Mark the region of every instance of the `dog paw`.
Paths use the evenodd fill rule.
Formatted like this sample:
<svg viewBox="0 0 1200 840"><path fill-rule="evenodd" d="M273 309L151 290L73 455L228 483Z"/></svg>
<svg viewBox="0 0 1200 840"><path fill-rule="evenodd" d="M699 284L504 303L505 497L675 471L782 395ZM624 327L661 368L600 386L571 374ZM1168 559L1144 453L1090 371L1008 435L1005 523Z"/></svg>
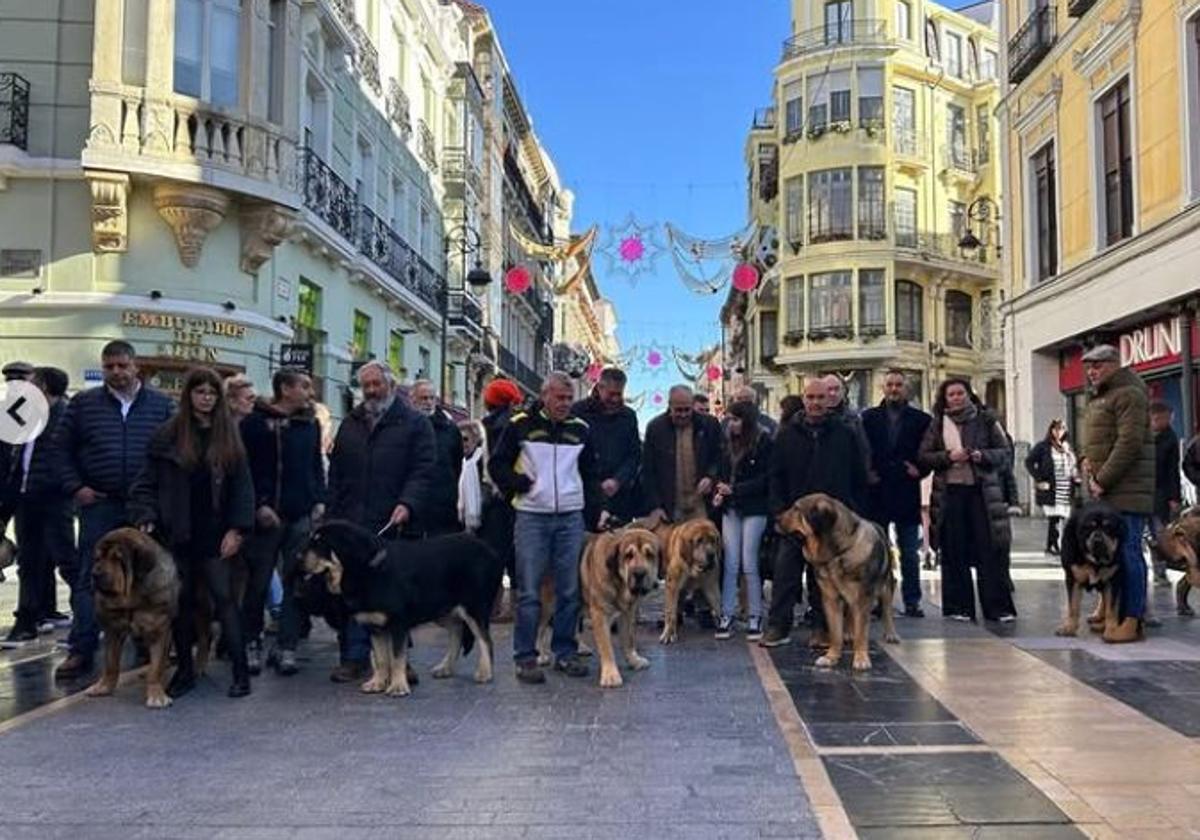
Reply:
<svg viewBox="0 0 1200 840"><path fill-rule="evenodd" d="M369 694L380 693L384 691L386 687L386 681L373 677L360 686L360 692Z"/></svg>
<svg viewBox="0 0 1200 840"><path fill-rule="evenodd" d="M832 668L837 663L834 659L827 655L823 655L818 657L815 663L816 666L822 668Z"/></svg>
<svg viewBox="0 0 1200 840"><path fill-rule="evenodd" d="M486 670L480 669L475 672L474 677L474 681L478 684L486 684L492 682L493 676L491 669L490 668Z"/></svg>
<svg viewBox="0 0 1200 840"><path fill-rule="evenodd" d="M660 644L668 645L677 641L677 633L674 629L668 628L664 628L659 638Z"/></svg>
<svg viewBox="0 0 1200 840"><path fill-rule="evenodd" d="M89 687L84 692L86 696L93 697L102 697L112 695L115 689L115 684L104 680L100 680Z"/></svg>
<svg viewBox="0 0 1200 840"><path fill-rule="evenodd" d="M853 657L852 666L853 670L860 671L870 670L871 666L871 661L869 655L865 654L857 654Z"/></svg>
<svg viewBox="0 0 1200 840"><path fill-rule="evenodd" d="M389 686L386 691L387 696L392 697L408 697L411 693L411 689L407 683L396 683Z"/></svg>
<svg viewBox="0 0 1200 840"><path fill-rule="evenodd" d="M635 653L627 657L626 658L627 663L632 670L638 671L646 669L650 666L650 661L647 659Z"/></svg>
<svg viewBox="0 0 1200 840"><path fill-rule="evenodd" d="M431 676L435 679L445 679L451 677L453 674L453 670L449 665L440 664L431 669Z"/></svg>
<svg viewBox="0 0 1200 840"><path fill-rule="evenodd" d="M901 639L898 634L894 633L886 633L884 636L884 642L891 644L896 644L900 643Z"/></svg>
<svg viewBox="0 0 1200 840"><path fill-rule="evenodd" d="M1069 624L1064 624L1055 629L1055 636L1066 637L1074 637L1077 633L1077 628Z"/></svg>
<svg viewBox="0 0 1200 840"><path fill-rule="evenodd" d="M160 688L155 691L148 691L145 703L147 708L160 709L169 708L172 704L172 699Z"/></svg>
<svg viewBox="0 0 1200 840"><path fill-rule="evenodd" d="M610 671L602 669L600 677L600 686L603 688L617 688L623 686L623 680L619 672L615 669Z"/></svg>

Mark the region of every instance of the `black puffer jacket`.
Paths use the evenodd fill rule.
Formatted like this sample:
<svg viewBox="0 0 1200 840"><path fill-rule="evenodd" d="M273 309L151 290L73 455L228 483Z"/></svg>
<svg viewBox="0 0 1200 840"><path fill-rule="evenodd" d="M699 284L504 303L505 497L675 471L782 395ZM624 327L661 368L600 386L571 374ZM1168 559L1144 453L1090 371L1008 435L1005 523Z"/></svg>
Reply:
<svg viewBox="0 0 1200 840"><path fill-rule="evenodd" d="M1002 473L1010 459L1010 450L1007 438L994 416L985 409L977 409L971 417L958 426L963 447L968 450L980 450L982 459L980 464L971 464L976 483L981 487L987 512L994 550L1006 550L1011 544L1011 529L1004 489ZM932 526L931 542L935 544L940 535L941 519L946 487L945 475L951 463L943 438L943 416L935 414L924 436L918 455L921 468L933 470L933 484L930 509Z"/></svg>
<svg viewBox="0 0 1200 840"><path fill-rule="evenodd" d="M591 431L591 442L595 452L597 476L600 482L610 479L616 479L620 485L618 492L611 498L598 497L599 506L621 519L629 519L637 513L638 480L641 462L641 446L636 413L626 405L614 413L607 413L599 399L593 397L579 402L573 406L572 413L587 423Z"/></svg>
<svg viewBox="0 0 1200 840"><path fill-rule="evenodd" d="M316 504L326 502L326 482L321 447L321 430L312 411L308 410L287 414L268 402L260 399L252 413L241 421L240 429L247 452L255 488L256 506L267 505L286 520L296 520L309 515Z"/></svg>
<svg viewBox="0 0 1200 840"><path fill-rule="evenodd" d="M728 436L724 437L719 480L730 485L732 492L719 510L729 510L746 517L767 515L768 511L770 465L773 449L773 434L764 427L756 431L756 437L752 448L734 465L731 446Z"/></svg>
<svg viewBox="0 0 1200 840"><path fill-rule="evenodd" d="M833 417L826 417L816 424L808 423L802 413L781 426L774 442L769 484L769 509L772 514L779 514L799 498L812 493L825 493L859 513L863 512L866 483L866 463L855 432L845 423Z"/></svg>
<svg viewBox="0 0 1200 840"><path fill-rule="evenodd" d="M343 421L338 431L330 459L329 488L331 518L347 519L373 531L379 531L388 521L397 504L405 504L413 521L423 514L435 472L435 437L429 420L406 405L402 399L397 398L372 429L363 406L356 407Z"/></svg>

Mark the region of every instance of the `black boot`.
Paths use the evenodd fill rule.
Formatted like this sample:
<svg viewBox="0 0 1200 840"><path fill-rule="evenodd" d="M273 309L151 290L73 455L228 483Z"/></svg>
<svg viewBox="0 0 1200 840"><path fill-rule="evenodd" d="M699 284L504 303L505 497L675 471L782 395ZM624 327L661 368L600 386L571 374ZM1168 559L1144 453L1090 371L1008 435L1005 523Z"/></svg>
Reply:
<svg viewBox="0 0 1200 840"><path fill-rule="evenodd" d="M1057 517L1050 517L1048 524L1045 553L1056 556L1060 555L1059 540L1059 521Z"/></svg>
<svg viewBox="0 0 1200 840"><path fill-rule="evenodd" d="M232 667L233 675L233 681L227 693L230 698L238 698L247 696L251 690L249 669L246 655L243 647L239 656L237 651L230 651L233 655Z"/></svg>
<svg viewBox="0 0 1200 840"><path fill-rule="evenodd" d="M172 698L178 698L190 692L195 686L197 680L192 660L190 658L179 663L166 689L168 696Z"/></svg>

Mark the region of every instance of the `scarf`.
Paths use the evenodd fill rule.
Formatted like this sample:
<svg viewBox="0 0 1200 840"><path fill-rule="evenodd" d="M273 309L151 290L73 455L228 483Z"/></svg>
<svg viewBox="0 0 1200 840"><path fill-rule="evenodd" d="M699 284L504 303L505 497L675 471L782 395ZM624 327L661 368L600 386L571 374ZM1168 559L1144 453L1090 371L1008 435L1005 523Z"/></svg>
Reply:
<svg viewBox="0 0 1200 840"><path fill-rule="evenodd" d="M977 416L978 410L974 404L970 404L962 409L953 412L947 409L942 419L942 432L943 442L946 452L964 448L960 426L969 422ZM975 484L974 472L970 460L959 463L952 463L946 472L945 479L947 483L956 484Z"/></svg>
<svg viewBox="0 0 1200 840"><path fill-rule="evenodd" d="M696 488L698 483L694 444L694 427L689 423L686 427L675 429L676 440L675 487L675 510L671 512L675 521L681 522L703 514L704 507Z"/></svg>

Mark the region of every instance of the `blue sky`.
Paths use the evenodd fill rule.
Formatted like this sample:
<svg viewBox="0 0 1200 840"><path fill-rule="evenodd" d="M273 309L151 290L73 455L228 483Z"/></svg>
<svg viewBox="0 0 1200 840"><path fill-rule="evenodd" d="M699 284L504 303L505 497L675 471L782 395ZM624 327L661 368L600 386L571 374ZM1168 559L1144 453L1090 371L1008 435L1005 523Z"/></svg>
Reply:
<svg viewBox="0 0 1200 840"><path fill-rule="evenodd" d="M788 0L486 0L525 105L564 182L575 194L575 230L599 223L603 235L633 214L641 224L656 223L664 247L663 221L695 236L716 238L734 233L746 225L746 173L741 156L754 109L769 104L773 69L790 26ZM622 346L657 344L669 358L672 346L690 352L719 341L718 311L725 294L698 296L685 288L664 251L653 274L631 282L607 271L604 258L596 257L596 274L602 293L615 303ZM629 394L663 392L680 377L669 362L658 373L632 368ZM648 399L642 418L655 412Z"/></svg>

